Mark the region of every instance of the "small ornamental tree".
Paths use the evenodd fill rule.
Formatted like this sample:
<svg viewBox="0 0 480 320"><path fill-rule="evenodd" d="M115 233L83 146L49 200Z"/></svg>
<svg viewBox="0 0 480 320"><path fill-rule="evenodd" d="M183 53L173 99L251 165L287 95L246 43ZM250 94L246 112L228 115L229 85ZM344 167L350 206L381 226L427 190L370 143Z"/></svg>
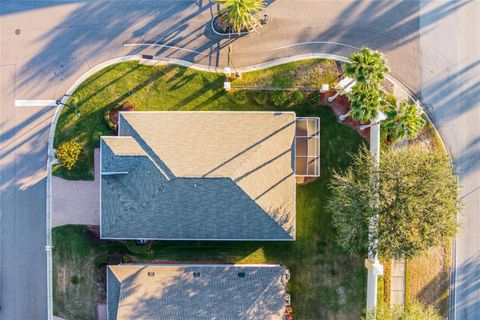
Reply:
<svg viewBox="0 0 480 320"><path fill-rule="evenodd" d="M265 8L265 4L263 0L218 0L216 1L224 7L220 10L220 15L219 17L224 24L230 26L234 32L239 34L243 31L251 31L258 25L261 18L261 11Z"/></svg>
<svg viewBox="0 0 480 320"><path fill-rule="evenodd" d="M389 149L382 152L380 166L378 225L377 229L379 254L384 257L404 257L409 258L433 246L440 244L444 238L454 236L457 228L456 215L459 208L457 182L448 157L445 155L420 146L410 146L402 149ZM353 158L354 164L344 172L334 174L331 187L332 195L327 205L333 216L333 223L338 232L338 242L349 253L366 254L368 247L368 220L375 213L370 208L373 204L373 190L370 177L373 172L373 163L368 150L364 148Z"/></svg>
<svg viewBox="0 0 480 320"><path fill-rule="evenodd" d="M70 142L65 142L59 145L56 151L56 156L59 160L62 165L70 171L76 163L81 153L81 147L79 143L74 141L68 141Z"/></svg>
<svg viewBox="0 0 480 320"><path fill-rule="evenodd" d="M387 119L382 125L393 142L396 141L406 139L412 139L416 137L424 127L426 123L425 119L422 117L422 113L416 103L410 103L403 99L398 105L395 99L388 99L391 101L386 106Z"/></svg>

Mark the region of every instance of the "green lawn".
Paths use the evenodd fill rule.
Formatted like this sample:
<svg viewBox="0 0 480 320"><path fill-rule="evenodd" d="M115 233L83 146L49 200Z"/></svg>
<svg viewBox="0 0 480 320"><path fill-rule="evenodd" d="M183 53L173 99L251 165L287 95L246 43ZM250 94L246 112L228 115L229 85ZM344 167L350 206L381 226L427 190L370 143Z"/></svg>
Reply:
<svg viewBox="0 0 480 320"><path fill-rule="evenodd" d="M288 63L266 69L243 74L241 79L238 79L233 82L233 86L259 86L284 88L293 87L313 87L320 88L323 83L331 84L337 81L338 71L336 62L332 60L316 59L309 59L300 61Z"/></svg>
<svg viewBox="0 0 480 320"><path fill-rule="evenodd" d="M329 195L328 186L332 170L348 167L349 162L348 153L354 153L364 141L353 129L338 123L333 113L328 107L303 105L286 108L276 108L269 104L259 106L250 98L246 104L239 105L232 101L231 95L223 91L223 75L200 72L173 65L154 67L141 66L136 61L112 66L92 76L75 93L72 98L74 104L78 105L81 115L78 119L74 108L68 107L61 113L55 138L55 143L74 139L80 142L85 150L84 156L78 165L70 172L58 167L54 174L73 179L92 177L93 149L98 143L94 137L96 129L105 134L111 134L103 119L104 110L127 99L139 110L293 110L300 116L319 116L321 120L321 177L312 183L297 188L297 240L293 242L154 242L151 251L133 254L127 247L127 242L98 241L84 226L66 226L53 229L54 257L54 301L55 313L68 319L94 319L94 302L104 300L104 279L97 265L113 253L127 254L135 259L191 262L195 261L251 263L272 262L284 264L290 269L292 276L289 286L296 319L358 319L365 302L365 290L366 274L363 264L363 258L349 256L341 252L334 242L335 233L330 222L330 215L324 207ZM281 72L291 73L291 63L285 70L276 66L275 77L281 78ZM316 68L324 62L316 60L309 63Z"/></svg>

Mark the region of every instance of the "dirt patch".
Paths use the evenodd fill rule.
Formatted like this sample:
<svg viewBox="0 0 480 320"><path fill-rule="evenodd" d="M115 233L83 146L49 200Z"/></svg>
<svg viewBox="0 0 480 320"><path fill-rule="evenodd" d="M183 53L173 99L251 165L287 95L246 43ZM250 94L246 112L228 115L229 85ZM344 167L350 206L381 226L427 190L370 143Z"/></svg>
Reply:
<svg viewBox="0 0 480 320"><path fill-rule="evenodd" d="M105 290L97 285L98 283L97 274L94 268L94 258L88 257L81 259L77 257L72 257L71 259L67 259L64 264L56 262L56 278L54 307L56 315L66 319L94 319L95 311L95 305L96 301L105 299ZM102 279L103 284L106 281ZM71 279L77 279L74 281Z"/></svg>

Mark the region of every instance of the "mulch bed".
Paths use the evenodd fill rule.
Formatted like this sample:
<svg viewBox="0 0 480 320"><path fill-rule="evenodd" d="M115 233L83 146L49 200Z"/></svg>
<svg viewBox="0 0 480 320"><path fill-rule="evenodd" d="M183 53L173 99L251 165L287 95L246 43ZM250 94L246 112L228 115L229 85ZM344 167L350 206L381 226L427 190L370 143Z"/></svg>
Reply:
<svg viewBox="0 0 480 320"><path fill-rule="evenodd" d="M110 109L109 114L110 121L114 124L115 127L117 127L118 123L118 113L121 111L134 111L135 109L133 105L130 103L126 102L120 107L118 107Z"/></svg>
<svg viewBox="0 0 480 320"><path fill-rule="evenodd" d="M348 97L345 95L339 95L332 103L328 102L328 97L335 95L335 91L331 90L320 95L320 104L326 105L331 107L338 119L340 115L346 114L350 109L350 103ZM342 122L342 123L354 129L368 141L370 137L370 129L368 128L364 130L360 130L361 123L357 120L356 120L349 117Z"/></svg>

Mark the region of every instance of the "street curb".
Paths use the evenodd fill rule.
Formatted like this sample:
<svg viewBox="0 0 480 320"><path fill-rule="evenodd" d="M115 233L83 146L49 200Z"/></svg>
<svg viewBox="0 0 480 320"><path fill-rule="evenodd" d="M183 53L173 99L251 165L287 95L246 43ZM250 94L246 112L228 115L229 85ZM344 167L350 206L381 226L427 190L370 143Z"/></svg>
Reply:
<svg viewBox="0 0 480 320"><path fill-rule="evenodd" d="M135 60L139 60L141 56L136 55L119 57L107 61L97 65L92 68L80 77L68 90L62 97L60 100L61 104L56 109L50 128L47 146L47 168L46 191L46 234L47 236L45 249L47 252L47 320L53 320L53 291L52 256L52 250L51 217L52 188L51 184L52 180L52 167L54 163L53 145L56 126L60 114L63 109L64 104L83 81L96 72L106 67L117 63Z"/></svg>
<svg viewBox="0 0 480 320"><path fill-rule="evenodd" d="M97 65L92 68L85 73L78 79L74 83L60 99L61 104L56 109L54 117L50 127L48 139L48 146L46 200L46 219L47 243L45 248L47 253L47 320L53 320L52 258L51 211L51 188L53 157L53 145L56 126L60 115L64 105L79 86L89 77L98 71L108 66L122 62L133 61L138 61L142 63L155 65L165 63L175 64L201 71L210 72L223 73L223 68L203 65L190 62L184 60L168 58L157 57L153 59L143 59L141 55L129 55L111 59ZM241 72L247 72L256 71L296 61L315 58L326 59L330 59L343 62L348 63L349 59L347 57L333 54L319 53L312 53L298 55L277 59L263 63L237 68L236 71ZM451 156L442 137L435 126L424 105L418 97L400 81L388 73L387 79L404 90L411 99L419 103L429 122L430 122L446 153Z"/></svg>

